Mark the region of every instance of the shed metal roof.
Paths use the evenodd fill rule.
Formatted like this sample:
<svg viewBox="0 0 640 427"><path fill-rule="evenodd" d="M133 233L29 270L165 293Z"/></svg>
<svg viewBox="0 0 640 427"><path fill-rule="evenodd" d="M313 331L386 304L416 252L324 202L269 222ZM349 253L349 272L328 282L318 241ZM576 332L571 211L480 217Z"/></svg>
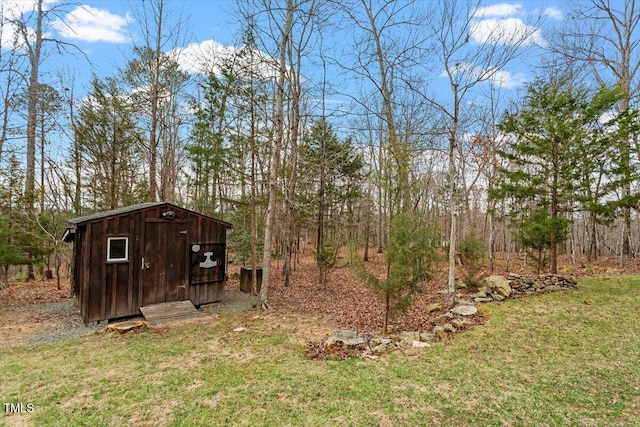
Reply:
<svg viewBox="0 0 640 427"><path fill-rule="evenodd" d="M74 218L68 219L67 222L74 224L79 224L85 222L103 218L124 213L132 212L138 210L146 208L151 207L167 204L169 202L148 202L144 203L141 203L119 208L106 211L98 212L91 214Z"/></svg>
<svg viewBox="0 0 640 427"><path fill-rule="evenodd" d="M225 226L230 229L233 224L187 209L183 208L169 202L159 201L161 202L148 202L136 204L115 209L95 213L87 215L69 219L66 221L71 225L65 231L63 235L63 241L67 242L73 240L77 226L83 223L104 218L157 206L168 205L181 210L192 212L198 215L208 218Z"/></svg>

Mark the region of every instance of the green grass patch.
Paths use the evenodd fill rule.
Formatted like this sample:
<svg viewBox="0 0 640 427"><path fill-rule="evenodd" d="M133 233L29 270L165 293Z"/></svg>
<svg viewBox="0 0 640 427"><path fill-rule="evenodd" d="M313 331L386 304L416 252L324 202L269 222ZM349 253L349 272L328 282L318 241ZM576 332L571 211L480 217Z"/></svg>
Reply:
<svg viewBox="0 0 640 427"><path fill-rule="evenodd" d="M7 348L0 351L0 403L32 403L34 411L21 414L6 413L0 405L0 425L73 426L89 425L184 426L238 425L255 426L294 425L447 425L518 426L544 425L607 426L640 426L640 277L625 276L607 279L583 279L579 289L485 305L486 323L417 354L396 353L374 361L363 359L313 361L304 357L304 346L289 327L274 327L274 316L236 315L222 316L210 322L172 328L163 332L148 330L139 333L95 335L53 344ZM232 331L238 324L248 328L243 332Z"/></svg>

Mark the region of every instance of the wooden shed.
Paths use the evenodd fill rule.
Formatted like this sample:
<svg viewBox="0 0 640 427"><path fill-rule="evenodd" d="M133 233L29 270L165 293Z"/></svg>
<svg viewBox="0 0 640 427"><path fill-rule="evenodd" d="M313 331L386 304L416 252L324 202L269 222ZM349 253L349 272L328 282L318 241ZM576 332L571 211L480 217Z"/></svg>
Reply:
<svg viewBox="0 0 640 427"><path fill-rule="evenodd" d="M226 230L232 227L229 223L182 208L168 202L153 202L139 204L67 220L69 224L63 237L66 242L74 241L74 254L72 282L84 323L138 315L142 312L138 308L159 303L189 300L196 306L221 300L224 290L226 262Z"/></svg>

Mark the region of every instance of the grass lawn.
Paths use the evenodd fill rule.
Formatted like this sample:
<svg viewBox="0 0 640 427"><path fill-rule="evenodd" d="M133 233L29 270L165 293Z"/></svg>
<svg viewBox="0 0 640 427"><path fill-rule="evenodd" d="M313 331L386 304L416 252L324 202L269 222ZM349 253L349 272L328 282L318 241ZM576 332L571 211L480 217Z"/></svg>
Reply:
<svg viewBox="0 0 640 427"><path fill-rule="evenodd" d="M103 426L214 426L225 425L272 426L291 425L416 426L420 425L483 426L640 426L640 276L582 279L578 289L482 306L488 320L482 325L425 350L395 353L376 360L361 359L312 361L304 357L305 337L300 331L313 329L313 320L281 313L221 315L204 322L136 333L95 335L54 344L0 349L0 425ZM32 404L33 412L5 413L4 403ZM239 333L232 330L240 325L247 329Z"/></svg>

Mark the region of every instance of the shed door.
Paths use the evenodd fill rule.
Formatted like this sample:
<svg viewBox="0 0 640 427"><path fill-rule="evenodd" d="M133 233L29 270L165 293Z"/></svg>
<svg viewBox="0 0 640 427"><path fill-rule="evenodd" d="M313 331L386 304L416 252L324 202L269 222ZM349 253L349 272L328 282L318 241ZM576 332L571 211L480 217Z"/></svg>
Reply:
<svg viewBox="0 0 640 427"><path fill-rule="evenodd" d="M188 298L185 279L186 259L186 223L177 221L163 222L145 222L144 245L142 264L142 302L139 306L146 306L151 304L184 300Z"/></svg>

